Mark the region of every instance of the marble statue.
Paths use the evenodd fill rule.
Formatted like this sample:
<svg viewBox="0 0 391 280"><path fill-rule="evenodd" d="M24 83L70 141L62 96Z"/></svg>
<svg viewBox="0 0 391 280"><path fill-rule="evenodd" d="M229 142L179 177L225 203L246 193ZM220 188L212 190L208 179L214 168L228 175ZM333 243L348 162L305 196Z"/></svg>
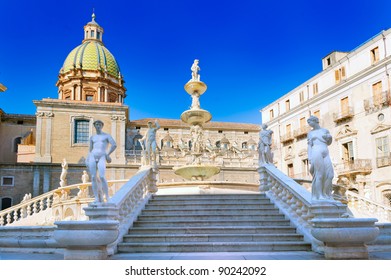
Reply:
<svg viewBox="0 0 391 280"><path fill-rule="evenodd" d="M200 95L196 93L192 94L192 100L191 109L200 109L200 104L199 99Z"/></svg>
<svg viewBox="0 0 391 280"><path fill-rule="evenodd" d="M89 176L86 170L85 171L84 169L83 174L81 178L83 184L90 182L89 181Z"/></svg>
<svg viewBox="0 0 391 280"><path fill-rule="evenodd" d="M93 124L96 130L96 134L90 137L90 141L89 154L86 161L89 172L91 176L92 186L93 193L95 197L95 203L104 203L104 195L107 202L109 198L108 188L108 184L106 178L105 179L106 164L111 162L110 154L115 150L117 146L115 140L108 134L101 131L104 125L102 121L96 120ZM110 143L110 148L107 153L107 148Z"/></svg>
<svg viewBox="0 0 391 280"><path fill-rule="evenodd" d="M22 201L20 202L22 203L27 201L31 199L32 197L31 193L26 194L28 193L26 193L24 196Z"/></svg>
<svg viewBox="0 0 391 280"><path fill-rule="evenodd" d="M310 165L310 172L312 176L312 200L333 200L332 195L332 181L334 177L334 172L332 163L329 154L328 146L332 143L332 137L327 129L319 127L319 119L315 116L310 116L307 121L312 130L307 134L308 146L308 158Z"/></svg>
<svg viewBox="0 0 391 280"><path fill-rule="evenodd" d="M200 153L202 150L202 143L203 133L202 128L198 125L193 125L190 130L190 132L192 136L192 151L196 153Z"/></svg>
<svg viewBox="0 0 391 280"><path fill-rule="evenodd" d="M156 138L156 132L160 127L160 126L157 120L155 120L155 128L150 120L149 122L148 120L148 129L146 133L143 138L139 140L142 145L142 148L145 155L145 165L152 165L156 166L157 165L156 160L156 151L157 147Z"/></svg>
<svg viewBox="0 0 391 280"><path fill-rule="evenodd" d="M61 165L62 167L62 171L60 177L60 186L62 187L66 186L67 182L66 178L68 170L68 164L65 158L64 158Z"/></svg>
<svg viewBox="0 0 391 280"><path fill-rule="evenodd" d="M269 127L265 124L262 124L262 130L260 133L260 137L258 146L259 154L259 160L260 164L273 164L273 155L271 150L272 138L273 131L266 129Z"/></svg>
<svg viewBox="0 0 391 280"><path fill-rule="evenodd" d="M192 74L192 78L191 81L200 81L200 75L197 73L200 71L200 67L198 66L199 60L197 59L195 59L194 62L191 67Z"/></svg>

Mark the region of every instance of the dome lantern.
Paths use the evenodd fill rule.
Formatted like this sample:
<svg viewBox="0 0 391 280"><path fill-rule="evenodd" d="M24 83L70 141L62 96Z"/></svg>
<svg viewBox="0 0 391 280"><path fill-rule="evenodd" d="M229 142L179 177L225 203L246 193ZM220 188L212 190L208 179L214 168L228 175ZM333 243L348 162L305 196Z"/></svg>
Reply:
<svg viewBox="0 0 391 280"><path fill-rule="evenodd" d="M103 29L95 20L96 17L94 12L92 15L92 20L85 25L84 28L85 33L84 34L84 38L83 43L90 40L96 40L103 43L102 38L104 30Z"/></svg>

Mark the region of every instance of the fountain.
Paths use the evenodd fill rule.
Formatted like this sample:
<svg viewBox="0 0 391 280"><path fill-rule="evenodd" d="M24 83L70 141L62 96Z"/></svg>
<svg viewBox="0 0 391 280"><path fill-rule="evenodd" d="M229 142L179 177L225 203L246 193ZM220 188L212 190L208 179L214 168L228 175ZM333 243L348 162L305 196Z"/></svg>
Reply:
<svg viewBox="0 0 391 280"><path fill-rule="evenodd" d="M191 109L184 111L181 115L181 120L191 126L190 131L192 138L192 146L189 152L191 157L191 159L188 164L180 167L174 167L174 173L186 179L203 181L219 173L221 168L212 164L207 164L202 161L202 156L206 150L206 149L203 137L203 125L211 120L212 116L208 111L201 109L199 99L201 95L207 90L207 85L200 80L200 76L198 72L200 69L198 65L199 60L195 59L191 68L192 72L192 77L190 81L186 83L184 87L186 91L192 98Z"/></svg>

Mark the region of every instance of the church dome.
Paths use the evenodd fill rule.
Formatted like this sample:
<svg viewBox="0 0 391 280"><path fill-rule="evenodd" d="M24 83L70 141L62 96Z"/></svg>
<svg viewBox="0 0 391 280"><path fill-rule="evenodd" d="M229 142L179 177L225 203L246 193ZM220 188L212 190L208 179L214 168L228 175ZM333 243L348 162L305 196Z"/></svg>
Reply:
<svg viewBox="0 0 391 280"><path fill-rule="evenodd" d="M60 100L79 101L88 101L106 103L118 103L123 104L126 94L125 82L120 72L120 68L114 57L105 46L102 40L104 31L102 27L95 21L95 15L93 12L92 20L84 26L84 39L80 45L75 48L69 53L64 62L60 71L56 85L58 88L58 95Z"/></svg>
<svg viewBox="0 0 391 280"><path fill-rule="evenodd" d="M67 57L60 72L63 74L73 69L90 70L99 70L107 73L115 77L118 77L120 70L118 65L114 57L110 52L100 41L94 40L88 40L83 43L72 50Z"/></svg>

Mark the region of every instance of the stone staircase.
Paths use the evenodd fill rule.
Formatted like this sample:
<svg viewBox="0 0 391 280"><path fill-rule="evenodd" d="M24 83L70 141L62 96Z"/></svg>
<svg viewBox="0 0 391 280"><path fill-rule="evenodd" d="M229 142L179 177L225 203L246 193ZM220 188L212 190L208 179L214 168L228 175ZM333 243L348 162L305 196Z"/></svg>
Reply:
<svg viewBox="0 0 391 280"><path fill-rule="evenodd" d="M289 221L270 201L267 197L261 194L224 194L220 195L155 195L148 204L123 240L118 246L118 253L183 252L233 252L288 251L311 251L311 244L303 241L303 236L296 233L295 227L291 226Z"/></svg>

